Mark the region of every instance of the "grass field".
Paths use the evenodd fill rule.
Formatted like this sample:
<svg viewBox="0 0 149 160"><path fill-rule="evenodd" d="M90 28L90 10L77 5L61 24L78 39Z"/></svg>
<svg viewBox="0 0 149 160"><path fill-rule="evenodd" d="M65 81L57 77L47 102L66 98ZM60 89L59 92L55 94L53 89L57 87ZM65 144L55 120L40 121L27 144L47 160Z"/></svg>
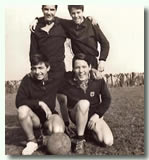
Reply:
<svg viewBox="0 0 149 160"><path fill-rule="evenodd" d="M111 106L105 114L104 118L110 127L113 133L114 137L114 145L111 147L103 147L99 146L93 142L88 141L85 146L85 154L88 155L144 155L144 86L140 86L136 87L114 88L109 88L112 96L112 101ZM7 94L5 102L6 106L6 117L5 121L6 125L5 133L6 143L5 150L6 155L20 155L22 150L24 146L23 141L25 141L25 136L20 127L19 126L16 116L15 99L15 94ZM33 154L35 155L42 155L47 154L41 149L40 149ZM73 154L75 153L70 153Z"/></svg>

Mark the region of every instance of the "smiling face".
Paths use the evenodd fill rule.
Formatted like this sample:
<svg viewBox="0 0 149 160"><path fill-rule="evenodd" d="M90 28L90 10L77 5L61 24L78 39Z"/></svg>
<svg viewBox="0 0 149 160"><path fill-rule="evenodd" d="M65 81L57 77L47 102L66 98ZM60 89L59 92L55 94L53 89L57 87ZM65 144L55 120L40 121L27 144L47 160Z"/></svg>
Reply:
<svg viewBox="0 0 149 160"><path fill-rule="evenodd" d="M50 66L47 67L44 62L40 62L40 63L36 65L32 65L31 69L32 75L33 75L35 79L40 80L44 80L48 75L48 71L50 70Z"/></svg>
<svg viewBox="0 0 149 160"><path fill-rule="evenodd" d="M87 80L89 77L89 71L91 70L91 66L89 66L87 62L85 60L81 60L77 59L76 61L75 59L73 70L75 74L76 78L78 78L78 80L83 81Z"/></svg>
<svg viewBox="0 0 149 160"><path fill-rule="evenodd" d="M72 8L70 12L70 16L71 16L73 21L77 24L81 24L84 20L83 16L83 12L82 9Z"/></svg>
<svg viewBox="0 0 149 160"><path fill-rule="evenodd" d="M45 20L48 21L52 21L54 18L57 10L55 6L56 5L45 5L42 7L42 11L44 15Z"/></svg>

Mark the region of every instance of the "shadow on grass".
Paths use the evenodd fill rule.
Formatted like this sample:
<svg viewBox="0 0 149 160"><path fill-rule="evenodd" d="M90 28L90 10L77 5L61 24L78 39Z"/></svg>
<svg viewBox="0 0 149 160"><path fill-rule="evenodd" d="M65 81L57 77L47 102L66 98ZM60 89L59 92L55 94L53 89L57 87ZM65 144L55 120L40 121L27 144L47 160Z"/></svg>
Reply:
<svg viewBox="0 0 149 160"><path fill-rule="evenodd" d="M20 127L18 122L17 117L16 115L6 115L5 120L5 144L8 145L14 145L19 146L23 145L22 142L25 141L25 136L22 129Z"/></svg>

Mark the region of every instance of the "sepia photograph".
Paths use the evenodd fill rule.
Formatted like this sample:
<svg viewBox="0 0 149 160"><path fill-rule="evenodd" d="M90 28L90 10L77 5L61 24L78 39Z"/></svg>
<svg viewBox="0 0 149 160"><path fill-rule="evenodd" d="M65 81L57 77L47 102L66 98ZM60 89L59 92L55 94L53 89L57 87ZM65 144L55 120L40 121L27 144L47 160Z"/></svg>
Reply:
<svg viewBox="0 0 149 160"><path fill-rule="evenodd" d="M76 155L93 156L136 156L145 155L144 134L145 127L144 122L145 118L144 113L144 7L120 6L80 5L18 5L8 6L5 7L5 155L16 156L57 155L78 156Z"/></svg>

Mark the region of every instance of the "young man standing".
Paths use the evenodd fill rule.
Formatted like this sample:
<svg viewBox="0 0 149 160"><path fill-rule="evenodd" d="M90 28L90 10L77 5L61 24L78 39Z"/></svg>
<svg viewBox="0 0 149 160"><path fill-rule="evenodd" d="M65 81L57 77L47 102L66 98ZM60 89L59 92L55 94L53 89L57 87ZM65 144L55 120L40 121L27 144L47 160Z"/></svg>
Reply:
<svg viewBox="0 0 149 160"><path fill-rule="evenodd" d="M30 55L30 59L34 54L39 52L47 57L50 64L51 68L50 72L51 76L56 77L58 80L62 78L65 71L64 58L64 43L66 39L66 35L64 30L59 21L55 16L57 9L57 5L42 5L42 11L44 16L42 20L38 23L34 33L31 33Z"/></svg>
<svg viewBox="0 0 149 160"><path fill-rule="evenodd" d="M111 131L109 127L103 118L104 113L106 112L110 105L111 99L111 97L109 91L105 82L104 79L95 80L90 77L91 64L91 60L90 57L86 56L87 55L80 53L82 54L77 54L73 59L73 70L72 74L71 72L66 73L66 79L65 79L63 87L61 88L61 92L67 96L68 102L68 110L70 118L75 125L76 125L77 133L77 141L75 151L78 154L84 154L85 131L88 130L93 134L93 136L97 142L102 142L109 146L113 145L113 136ZM73 76L69 76L72 75L73 73Z"/></svg>
<svg viewBox="0 0 149 160"><path fill-rule="evenodd" d="M104 70L105 61L106 61L109 51L109 43L105 36L101 30L98 24L93 25L91 21L87 18L84 17L84 6L82 5L68 5L68 8L72 21L61 21L63 22L62 24L68 36L70 37L72 45L72 49L75 56L76 55L80 53L83 53L90 57L92 66L93 68L98 70L99 72L103 72ZM100 52L100 56L97 48L99 42L101 48ZM97 61L97 57L99 56L99 58Z"/></svg>
<svg viewBox="0 0 149 160"><path fill-rule="evenodd" d="M57 91L64 76L65 71L64 56L65 58L64 51L64 43L66 39L66 35L64 30L58 18L56 17L55 16L57 9L58 6L56 5L42 5L42 11L44 16L39 22L37 25L34 34L32 31L31 35L30 54L30 59L36 53L40 52L40 54L45 55L48 59L51 68L49 72L50 77L56 78L55 79L55 83L57 83L56 88L55 88ZM66 124L67 122L68 124L69 119L68 121L67 111L64 107L66 106L64 104L63 106L63 110L61 107L62 116ZM60 95L57 97L60 103L60 104L64 102L63 98L60 97L63 95Z"/></svg>
<svg viewBox="0 0 149 160"><path fill-rule="evenodd" d="M50 66L48 61L46 57L41 54L34 54L31 58L30 60L31 64L31 73L26 75L23 79L18 90L16 97L16 104L18 115L18 119L23 130L24 131L28 141L26 147L22 150L22 155L30 155L34 153L38 148L38 145L37 140L34 134L34 128L38 128L41 129L41 127L45 127L48 131L51 135L51 133L64 132L65 128L65 127L64 123L62 119L58 114L55 109L56 93L56 87L57 83L55 83L55 79L52 77L50 77L48 73L50 69Z"/></svg>

